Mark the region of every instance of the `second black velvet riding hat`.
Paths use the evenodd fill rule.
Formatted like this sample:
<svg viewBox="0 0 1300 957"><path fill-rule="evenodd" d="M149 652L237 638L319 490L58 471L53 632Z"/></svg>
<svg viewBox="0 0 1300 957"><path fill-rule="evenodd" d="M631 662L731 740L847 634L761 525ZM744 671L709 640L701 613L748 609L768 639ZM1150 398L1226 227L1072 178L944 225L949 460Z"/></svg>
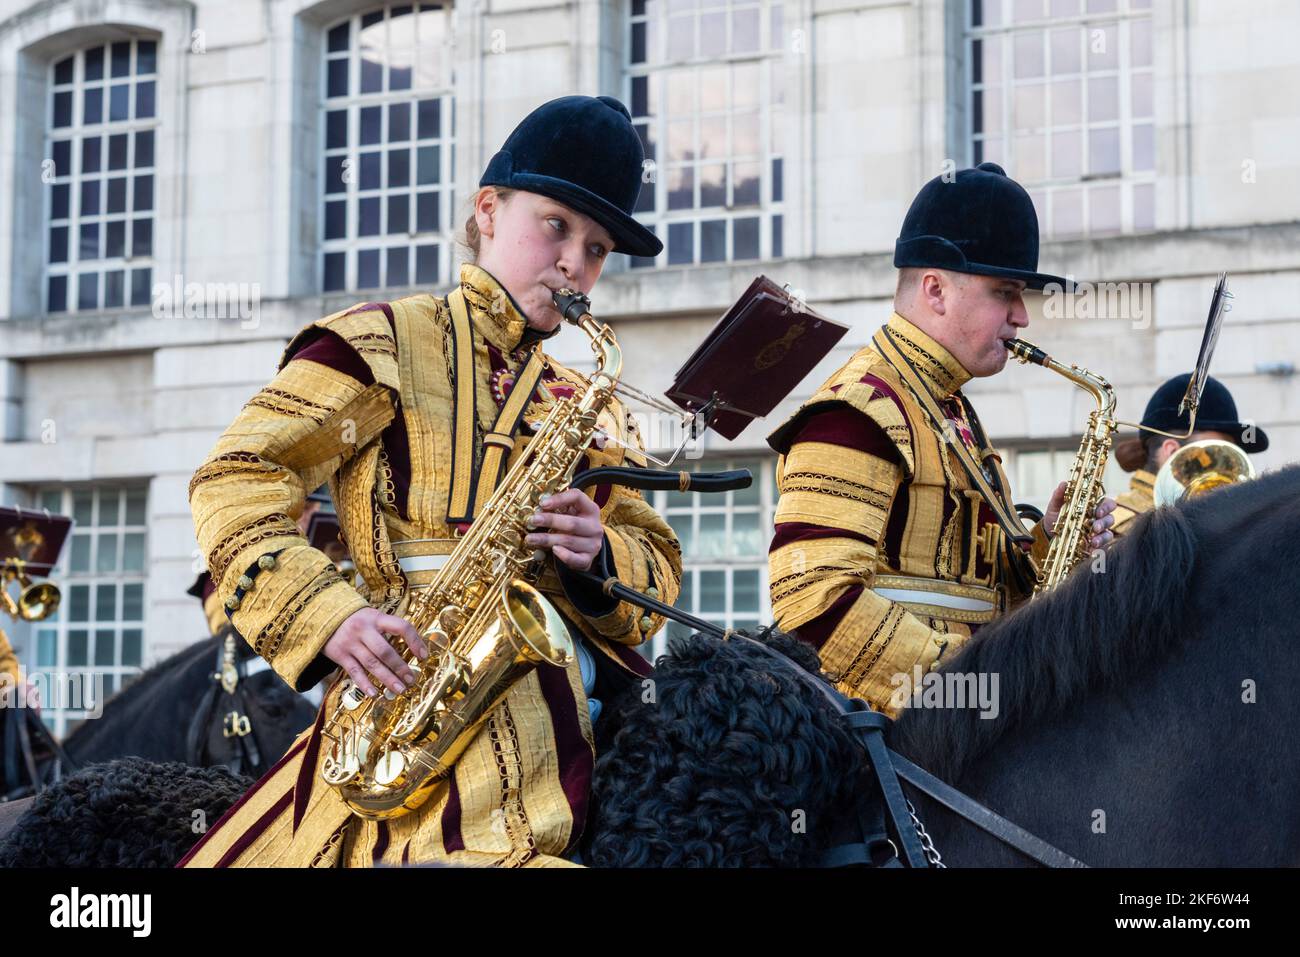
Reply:
<svg viewBox="0 0 1300 957"><path fill-rule="evenodd" d="M1022 280L1033 290L1055 283L1064 291L1072 291L1075 283L1064 278L1038 272L1039 226L1033 203L1027 192L998 165L987 161L974 168L935 177L921 188L906 214L895 248L894 267L934 267L959 272Z"/></svg>
<svg viewBox="0 0 1300 957"><path fill-rule="evenodd" d="M1220 432L1233 436L1233 441L1249 454L1266 451L1269 445L1268 437L1261 428L1241 421L1231 392L1218 379L1207 377L1194 426L1197 432L1210 431ZM1179 415L1178 407L1186 391L1191 375L1184 373L1167 380L1153 394L1142 417L1141 426L1162 431L1179 433L1188 430L1189 414L1185 411Z"/></svg>
<svg viewBox="0 0 1300 957"><path fill-rule="evenodd" d="M663 248L661 240L632 216L642 183L643 148L626 107L614 97L565 96L545 103L524 118L489 162L478 186L499 186L545 195L591 217L610 233L617 251L644 257L656 256Z"/></svg>

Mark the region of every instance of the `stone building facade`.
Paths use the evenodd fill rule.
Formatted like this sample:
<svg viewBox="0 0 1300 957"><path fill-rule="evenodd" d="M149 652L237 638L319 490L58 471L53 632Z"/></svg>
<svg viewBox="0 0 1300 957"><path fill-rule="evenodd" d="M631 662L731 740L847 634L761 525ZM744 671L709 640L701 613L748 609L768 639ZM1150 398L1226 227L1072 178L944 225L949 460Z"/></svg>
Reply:
<svg viewBox="0 0 1300 957"><path fill-rule="evenodd" d="M0 0L0 494L6 503L59 509L78 520L59 578L67 601L57 621L10 629L29 667L103 671L115 683L203 634L198 605L184 593L198 566L186 491L190 475L243 402L272 375L283 344L301 325L353 302L446 286L455 271L454 231L485 162L517 121L539 102L568 93L613 94L628 104L651 152L640 214L668 244L657 262L611 263L593 296L598 315L615 323L636 386L662 391L687 353L756 274L767 273L852 331L774 415L729 443L708 437L700 462L749 464L759 481L721 501L659 495L687 550L686 607L735 626L768 619L765 554L776 496L765 434L886 318L893 290L892 245L908 202L923 182L947 170L995 159L1032 190L1044 227L1042 268L1122 289L1129 300L1066 304L1035 300L1029 339L1107 376L1118 391L1120 416L1136 420L1154 386L1192 362L1215 276L1228 271L1236 298L1213 364L1247 416L1269 431L1274 443L1258 464L1277 467L1300 452L1300 386L1294 374L1300 319L1300 49L1300 7L1282 0L892 0L586 0L376 4L373 0ZM1017 499L1041 502L1069 462L1091 403L1087 395L1040 369L1014 368L968 387L991 435L1004 446ZM580 365L587 347L575 333L558 339L556 357Z"/></svg>

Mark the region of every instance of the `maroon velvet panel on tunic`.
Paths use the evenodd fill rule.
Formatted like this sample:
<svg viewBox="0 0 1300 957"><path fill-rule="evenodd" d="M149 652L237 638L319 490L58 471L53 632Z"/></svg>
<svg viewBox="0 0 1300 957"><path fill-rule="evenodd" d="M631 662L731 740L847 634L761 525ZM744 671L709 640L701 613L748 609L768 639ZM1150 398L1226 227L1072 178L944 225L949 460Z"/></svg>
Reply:
<svg viewBox="0 0 1300 957"><path fill-rule="evenodd" d="M880 425L858 410L846 405L835 405L809 416L791 442L791 447L800 442L821 442L861 451L901 465L901 456ZM813 647L820 649L861 593L862 586L850 586L825 612L800 626L796 636ZM852 531L804 523L780 523L776 525L770 552L793 542L832 537L850 538L871 545L877 544L864 535ZM896 515L902 514L902 522L896 533L899 540L906 521L906 508L895 507L891 512L891 526ZM871 377L878 391L894 396L885 384Z"/></svg>

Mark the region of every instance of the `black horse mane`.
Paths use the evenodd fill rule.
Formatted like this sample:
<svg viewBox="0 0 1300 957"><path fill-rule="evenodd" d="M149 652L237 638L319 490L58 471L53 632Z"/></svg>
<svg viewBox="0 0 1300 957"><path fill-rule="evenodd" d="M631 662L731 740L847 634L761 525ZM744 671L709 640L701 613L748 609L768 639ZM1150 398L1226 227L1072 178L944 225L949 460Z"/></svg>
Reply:
<svg viewBox="0 0 1300 957"><path fill-rule="evenodd" d="M1082 707L1091 695L1135 681L1197 632L1186 623L1196 597L1191 588L1201 549L1215 550L1214 539L1246 529L1293 536L1300 525L1300 466L1293 466L1178 507L1155 510L1137 520L1128 534L1107 552L1104 573L1090 573L1085 565L1053 594L1027 604L982 630L940 672L999 676L998 716L984 719L975 708L905 708L892 728L891 745L947 781L957 781L1012 728Z"/></svg>
<svg viewBox="0 0 1300 957"><path fill-rule="evenodd" d="M217 649L225 639L225 631L186 647L175 655L162 659L129 681L108 699L119 705L130 702L152 692L160 681L177 673L177 669L185 669L200 659L210 661L215 666ZM91 722L81 721L71 730L64 740L64 745L75 744L92 726Z"/></svg>

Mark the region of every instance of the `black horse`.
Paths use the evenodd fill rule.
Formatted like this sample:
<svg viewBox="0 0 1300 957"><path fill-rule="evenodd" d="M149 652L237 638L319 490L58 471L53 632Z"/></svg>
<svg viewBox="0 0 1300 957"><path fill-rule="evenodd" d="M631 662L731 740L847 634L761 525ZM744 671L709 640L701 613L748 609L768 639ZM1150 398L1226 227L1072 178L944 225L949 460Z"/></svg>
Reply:
<svg viewBox="0 0 1300 957"><path fill-rule="evenodd" d="M1289 744L1300 732L1300 652L1295 643L1300 605L1300 468L1291 468L1142 519L1108 554L1104 572L1080 571L1054 593L983 629L938 675L998 675L996 714L962 707L909 707L891 730L891 746L966 793L1086 864L1108 866L1208 866L1300 864L1300 831L1293 821L1300 802L1300 752ZM840 841L870 783L863 751L824 698L783 664L741 642L700 636L675 643L657 668L651 696L640 685L608 703L602 721L582 860L597 866L728 865L797 865L815 862L821 849ZM908 791L946 864L1017 865L1026 861L969 824ZM772 639L810 670L814 655Z"/></svg>
<svg viewBox="0 0 1300 957"><path fill-rule="evenodd" d="M315 707L269 669L250 673L250 665L260 661L245 642L234 636L235 664L239 675L234 694L226 693L214 676L219 672L227 635L226 631L186 648L146 671L106 702L100 719L83 721L62 743L70 758L81 766L129 755L157 761L178 761L197 766L225 765L237 773L259 777L272 766L315 717Z"/></svg>
<svg viewBox="0 0 1300 957"><path fill-rule="evenodd" d="M239 637L227 631L191 646L150 668L105 702L101 717L78 724L62 743L62 754L46 749L38 762L35 782L27 771L31 762L6 761L4 767L18 768L23 774L5 773L3 793L11 799L25 796L83 766L130 755L156 761L176 761L200 767L223 765L240 774L260 776L288 749L295 737L315 719L315 707L269 670L254 670L261 661ZM230 688L224 687L218 677L227 663Z"/></svg>
<svg viewBox="0 0 1300 957"><path fill-rule="evenodd" d="M892 746L925 768L1062 850L1093 866L1294 866L1300 863L1300 750L1294 746L1300 725L1300 466L1290 468L1145 517L1110 553L1104 574L1077 573L1059 591L988 627L945 670L1000 675L1000 714L987 721L970 709L907 709L893 728ZM1024 863L1021 857L921 797L915 803L947 863L995 865Z"/></svg>
<svg viewBox="0 0 1300 957"><path fill-rule="evenodd" d="M1056 592L983 629L938 675L998 677L997 713L974 707L908 707L892 729L891 746L960 790L1081 861L1096 866L1259 866L1300 864L1300 832L1294 820L1300 797L1300 702L1294 690L1300 680L1300 468L1294 467L1142 519L1094 573L1080 571ZM612 705L618 719L596 764L586 860L597 865L806 863L843 833L825 817L838 804L837 781L858 782L862 755L849 747L846 730L827 725L830 707L742 645L698 636L660 663L653 705L629 698ZM961 866L1022 865L1026 858L907 787L945 863ZM795 808L807 810L807 847L790 837ZM807 746L819 746L828 765L813 769Z"/></svg>

